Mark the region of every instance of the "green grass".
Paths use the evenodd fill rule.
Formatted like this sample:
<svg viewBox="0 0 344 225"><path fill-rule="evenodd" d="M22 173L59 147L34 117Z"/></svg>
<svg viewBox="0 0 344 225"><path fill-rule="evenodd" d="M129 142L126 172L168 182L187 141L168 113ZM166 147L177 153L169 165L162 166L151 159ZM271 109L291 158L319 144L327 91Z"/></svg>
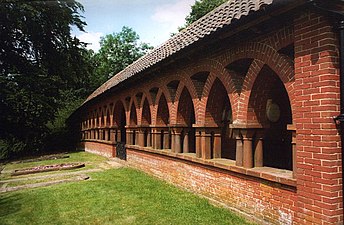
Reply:
<svg viewBox="0 0 344 225"><path fill-rule="evenodd" d="M85 167L77 169L69 170L72 171L77 171L97 168L98 165L103 162L106 162L107 158L93 154L92 154L85 152L74 152L72 153L68 153L69 157L69 158L58 159L54 160L49 160L33 162L17 163L7 163L4 167L4 169L0 175L0 180L4 180L8 179L25 177L45 175L50 174L61 173L61 171L52 171L50 172L32 174L28 175L24 175L13 177L11 177L10 173L15 170L18 169L29 168L42 165L49 165L65 163L76 163L78 162L85 163ZM64 170L66 171L62 171L63 172L68 172L68 170Z"/></svg>
<svg viewBox="0 0 344 225"><path fill-rule="evenodd" d="M111 169L100 172L88 173L92 179L86 181L67 183L46 187L11 192L0 194L0 224L96 224L138 224L142 225L169 224L202 224L206 225L213 224L248 224L244 220L225 209L212 206L208 201L193 194L179 189L162 181L130 168L121 168L119 169ZM80 161L89 161L93 156L86 153L78 153L74 156ZM98 163L105 160L97 156L93 159Z"/></svg>

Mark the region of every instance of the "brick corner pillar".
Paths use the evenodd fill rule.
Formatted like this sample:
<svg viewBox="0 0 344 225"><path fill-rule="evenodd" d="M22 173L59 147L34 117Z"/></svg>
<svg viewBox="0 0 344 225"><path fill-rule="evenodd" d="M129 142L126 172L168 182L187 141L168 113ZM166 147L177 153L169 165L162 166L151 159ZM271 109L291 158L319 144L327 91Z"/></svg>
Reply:
<svg viewBox="0 0 344 225"><path fill-rule="evenodd" d="M298 224L343 224L342 188L341 157L340 138L333 117L339 115L339 97L338 38L333 20L311 12L306 12L294 19L295 51L295 74L293 118L296 129L296 158L297 198L296 206L297 210L294 221Z"/></svg>

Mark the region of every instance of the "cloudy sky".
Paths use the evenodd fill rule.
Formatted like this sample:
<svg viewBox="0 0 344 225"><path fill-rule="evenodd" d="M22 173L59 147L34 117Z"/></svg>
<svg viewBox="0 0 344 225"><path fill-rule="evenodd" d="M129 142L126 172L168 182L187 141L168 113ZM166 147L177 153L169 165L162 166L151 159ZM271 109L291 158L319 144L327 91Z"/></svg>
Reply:
<svg viewBox="0 0 344 225"><path fill-rule="evenodd" d="M85 12L83 13L84 19L88 24L86 27L86 33L82 33L77 31L73 31L73 34L86 43L90 43L88 47L96 51L99 49L99 43L100 37L114 32L116 33L120 32L123 26L128 26L134 29L139 35L141 41L151 44L155 47L163 43L169 38L171 33L176 32L178 27L183 25L185 21L184 20L191 10L191 5L193 5L196 0L77 0L84 6Z"/></svg>

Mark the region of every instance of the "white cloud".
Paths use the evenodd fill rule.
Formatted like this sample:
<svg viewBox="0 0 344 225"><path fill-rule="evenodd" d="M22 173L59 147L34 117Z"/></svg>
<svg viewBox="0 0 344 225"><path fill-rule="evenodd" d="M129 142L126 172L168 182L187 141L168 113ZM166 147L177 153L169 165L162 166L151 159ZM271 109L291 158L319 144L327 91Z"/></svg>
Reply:
<svg viewBox="0 0 344 225"><path fill-rule="evenodd" d="M159 23L166 28L168 28L169 32L176 32L178 27L183 25L185 22L185 18L191 11L191 5L193 5L195 1L196 0L177 0L173 3L171 3L160 5L159 5L154 9L154 13L151 18L155 21Z"/></svg>
<svg viewBox="0 0 344 225"><path fill-rule="evenodd" d="M99 40L100 42L100 37L104 35L100 32L86 32L88 33L83 33L76 37L83 42L87 43L88 44L86 48L89 49L91 49L96 52L100 49L100 45Z"/></svg>

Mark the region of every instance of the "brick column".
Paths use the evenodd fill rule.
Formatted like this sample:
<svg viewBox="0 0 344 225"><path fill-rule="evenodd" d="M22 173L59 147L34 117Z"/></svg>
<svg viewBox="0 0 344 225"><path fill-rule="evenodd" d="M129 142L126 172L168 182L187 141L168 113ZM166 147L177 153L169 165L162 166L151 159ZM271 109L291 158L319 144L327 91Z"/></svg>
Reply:
<svg viewBox="0 0 344 225"><path fill-rule="evenodd" d="M295 222L302 224L313 224L317 223L330 224L339 224L343 223L342 186L341 160L340 137L333 118L339 114L339 99L338 36L335 34L334 21L319 15L307 12L294 20L295 44L295 82L294 89L295 105L293 115L294 123L296 127L296 169L298 202L296 207L298 207Z"/></svg>

